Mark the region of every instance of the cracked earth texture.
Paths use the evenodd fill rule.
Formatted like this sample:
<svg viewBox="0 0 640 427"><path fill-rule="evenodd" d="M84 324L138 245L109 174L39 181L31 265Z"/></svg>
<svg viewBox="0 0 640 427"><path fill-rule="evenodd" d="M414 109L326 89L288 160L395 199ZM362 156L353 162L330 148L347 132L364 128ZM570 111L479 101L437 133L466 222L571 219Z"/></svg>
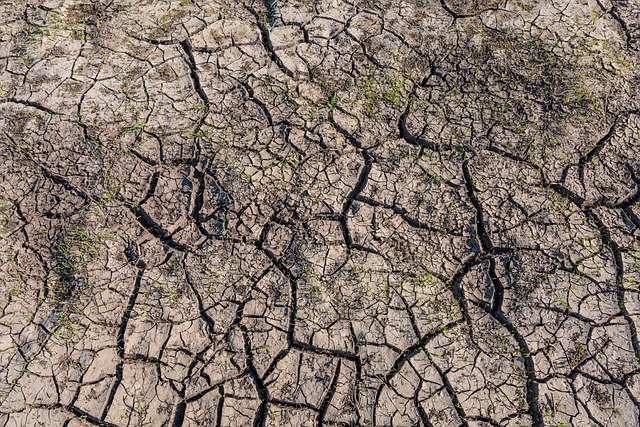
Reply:
<svg viewBox="0 0 640 427"><path fill-rule="evenodd" d="M224 0L138 1L5 0L0 2L0 420L2 426L588 426L637 426L640 422L640 3L635 0Z"/></svg>

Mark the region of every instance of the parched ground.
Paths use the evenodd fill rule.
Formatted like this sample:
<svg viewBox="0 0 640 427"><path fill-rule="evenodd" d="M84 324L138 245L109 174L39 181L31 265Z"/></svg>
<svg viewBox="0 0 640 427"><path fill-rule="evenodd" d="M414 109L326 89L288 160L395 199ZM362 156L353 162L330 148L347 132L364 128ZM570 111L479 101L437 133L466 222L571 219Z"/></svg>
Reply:
<svg viewBox="0 0 640 427"><path fill-rule="evenodd" d="M638 426L640 422L640 5L637 0L163 0L0 0L0 426Z"/></svg>

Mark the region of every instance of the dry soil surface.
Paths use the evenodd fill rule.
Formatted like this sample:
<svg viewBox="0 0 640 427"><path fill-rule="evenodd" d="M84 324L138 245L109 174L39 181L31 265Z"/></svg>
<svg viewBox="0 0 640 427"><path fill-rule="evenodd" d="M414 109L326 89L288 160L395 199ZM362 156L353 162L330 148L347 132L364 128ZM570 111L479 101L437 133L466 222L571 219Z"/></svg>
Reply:
<svg viewBox="0 0 640 427"><path fill-rule="evenodd" d="M0 0L0 426L638 426L640 409L640 2L636 0L98 0Z"/></svg>

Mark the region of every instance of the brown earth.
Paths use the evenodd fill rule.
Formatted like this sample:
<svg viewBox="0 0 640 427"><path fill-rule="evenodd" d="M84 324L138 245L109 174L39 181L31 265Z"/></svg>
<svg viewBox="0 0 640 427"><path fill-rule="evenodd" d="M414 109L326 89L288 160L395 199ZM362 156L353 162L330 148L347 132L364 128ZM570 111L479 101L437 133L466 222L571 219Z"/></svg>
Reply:
<svg viewBox="0 0 640 427"><path fill-rule="evenodd" d="M332 426L638 426L640 421L640 6L636 0L265 0L160 1L0 0L0 426Z"/></svg>

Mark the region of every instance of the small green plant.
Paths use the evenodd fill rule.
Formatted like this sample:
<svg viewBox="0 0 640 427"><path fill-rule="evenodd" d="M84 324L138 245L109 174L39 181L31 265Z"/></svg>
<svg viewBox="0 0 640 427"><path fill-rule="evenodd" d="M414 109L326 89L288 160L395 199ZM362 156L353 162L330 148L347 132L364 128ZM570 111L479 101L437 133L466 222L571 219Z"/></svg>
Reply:
<svg viewBox="0 0 640 427"><path fill-rule="evenodd" d="M329 100L328 103L329 108L332 110L336 107L339 100L339 95L336 93L335 92Z"/></svg>
<svg viewBox="0 0 640 427"><path fill-rule="evenodd" d="M135 124L122 130L120 134L122 136L126 135L126 134L135 132L143 129L147 126L147 122L136 122Z"/></svg>

